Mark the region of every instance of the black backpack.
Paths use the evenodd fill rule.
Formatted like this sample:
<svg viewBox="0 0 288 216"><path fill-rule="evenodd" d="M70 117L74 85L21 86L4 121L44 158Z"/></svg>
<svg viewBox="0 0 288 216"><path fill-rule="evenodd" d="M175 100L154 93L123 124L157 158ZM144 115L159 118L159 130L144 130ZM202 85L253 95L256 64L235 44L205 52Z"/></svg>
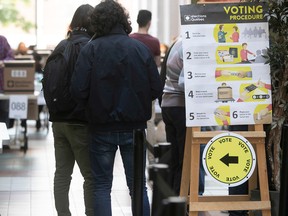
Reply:
<svg viewBox="0 0 288 216"><path fill-rule="evenodd" d="M73 110L77 104L73 99L70 93L70 86L72 74L78 55L80 51L79 44L82 42L88 41L87 37L81 37L73 41L68 39L61 41L55 50L48 58L44 68L42 82L44 98L45 98L46 104L50 113L54 113L65 112Z"/></svg>

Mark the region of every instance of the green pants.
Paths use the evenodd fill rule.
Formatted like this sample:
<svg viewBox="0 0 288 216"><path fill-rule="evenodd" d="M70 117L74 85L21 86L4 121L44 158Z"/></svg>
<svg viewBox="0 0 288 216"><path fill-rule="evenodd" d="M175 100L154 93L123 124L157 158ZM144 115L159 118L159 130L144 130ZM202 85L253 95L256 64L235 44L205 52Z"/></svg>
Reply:
<svg viewBox="0 0 288 216"><path fill-rule="evenodd" d="M55 205L58 215L59 216L71 216L71 213L69 209L69 191L74 165L76 160L79 167L81 173L84 179L84 183L83 186L84 192L85 214L88 216L94 216L93 207L93 180L90 166L90 162L88 144L88 129L87 125L81 124L70 123L60 122L53 122L52 126L53 130L54 142L55 153L56 167L54 178L54 193Z"/></svg>

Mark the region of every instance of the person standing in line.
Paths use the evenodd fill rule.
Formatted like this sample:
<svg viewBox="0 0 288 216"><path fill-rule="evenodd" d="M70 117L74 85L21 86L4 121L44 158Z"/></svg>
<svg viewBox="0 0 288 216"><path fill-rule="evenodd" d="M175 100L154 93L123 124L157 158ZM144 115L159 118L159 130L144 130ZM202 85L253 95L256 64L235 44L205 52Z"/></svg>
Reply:
<svg viewBox="0 0 288 216"><path fill-rule="evenodd" d="M151 11L145 10L140 10L138 13L137 19L138 27L138 31L129 35L130 37L138 40L145 44L150 50L154 57L157 66L160 67L161 63L161 60L160 43L158 38L154 37L148 33L151 25L152 15ZM147 121L147 140L149 144L153 147L156 143L155 118L155 101L153 101L152 104L152 115L151 119ZM149 162L151 162L155 159L150 151L148 151L148 158Z"/></svg>
<svg viewBox="0 0 288 216"><path fill-rule="evenodd" d="M151 25L152 15L152 13L148 10L140 10L138 13L137 19L138 27L138 31L129 35L131 37L140 41L146 45L149 48L153 55L157 66L160 67L161 63L161 61L160 42L158 38L154 37L148 33Z"/></svg>
<svg viewBox="0 0 288 216"><path fill-rule="evenodd" d="M4 61L6 60L10 60L14 59L13 50L12 50L10 45L7 40L5 36L0 35L0 93L3 93L4 81ZM0 100L0 122L2 122L6 123L6 126L9 127L9 100Z"/></svg>
<svg viewBox="0 0 288 216"><path fill-rule="evenodd" d="M113 170L116 151L119 147L123 163L130 196L133 194L133 182L134 178L133 169L133 130L137 129L145 130L147 122L151 117L151 111L152 101L158 97L162 92L161 84L157 66L149 49L144 44L139 41L129 37L132 30L129 19L129 15L125 8L117 2L110 0L104 0L96 6L91 17L91 23L94 28L95 34L95 39L85 46L80 52L72 79L71 92L75 99L82 103L86 108L89 124L90 146L90 154L94 180L95 181L94 200L94 204L95 216L112 216L111 201L111 191L113 179ZM146 185L146 179L144 176L143 183L143 216L150 216L150 209ZM145 170L142 175L145 176Z"/></svg>
<svg viewBox="0 0 288 216"><path fill-rule="evenodd" d="M166 137L167 141L171 143L171 151L170 172L171 177L170 182L172 188L177 195L179 195L180 191L184 154L186 133L186 120L185 105L184 82L182 78L183 72L183 62L182 39L178 38L175 43L171 46L170 51L167 58L166 69L166 79L164 87L161 105L162 113L163 120L165 124ZM205 172L202 165L202 161L200 157L199 193L202 195L204 191L204 180ZM205 146L201 145L201 156Z"/></svg>
<svg viewBox="0 0 288 216"><path fill-rule="evenodd" d="M54 140L56 167L54 178L54 193L55 205L58 215L59 216L71 216L71 213L69 209L69 190L74 166L76 162L84 179L83 189L84 189L85 214L88 216L94 216L93 203L93 188L94 188L89 155L88 134L88 130L87 119L85 115L85 109L80 103L73 103L70 110L59 112L49 112L52 125ZM70 54L69 63L69 71L73 72L78 54L80 50L90 39L93 34L91 30L90 20L90 16L93 10L92 6L88 4L85 4L78 7L75 12L71 21L67 35L69 37L60 42L47 60L47 64L51 58L55 55L63 50L67 40L72 42L81 38L81 42L75 44Z"/></svg>

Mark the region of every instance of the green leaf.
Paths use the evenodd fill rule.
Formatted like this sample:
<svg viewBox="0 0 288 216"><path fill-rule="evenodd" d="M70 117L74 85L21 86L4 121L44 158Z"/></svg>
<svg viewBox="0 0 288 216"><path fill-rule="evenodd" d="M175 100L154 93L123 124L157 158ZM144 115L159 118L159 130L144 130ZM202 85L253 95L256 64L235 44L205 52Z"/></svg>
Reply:
<svg viewBox="0 0 288 216"><path fill-rule="evenodd" d="M28 5L30 4L30 0L0 0L0 24L2 24L4 26L13 25L18 26L27 32L36 26L31 22L26 20L25 17L21 16L19 11L18 11L16 7L17 3L22 2L23 2Z"/></svg>

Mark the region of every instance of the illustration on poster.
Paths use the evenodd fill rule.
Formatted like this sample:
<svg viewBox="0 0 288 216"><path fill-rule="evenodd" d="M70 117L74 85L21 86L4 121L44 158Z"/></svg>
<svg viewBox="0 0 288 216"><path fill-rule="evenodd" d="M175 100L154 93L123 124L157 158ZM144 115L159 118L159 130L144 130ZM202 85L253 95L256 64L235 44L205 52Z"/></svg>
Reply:
<svg viewBox="0 0 288 216"><path fill-rule="evenodd" d="M251 25L248 27L244 25L233 23L223 23L221 24L217 24L214 26L213 33L216 42L222 43L225 42L221 40L223 35L226 36L226 34L230 36L228 37L227 35L226 39L226 43L233 43L246 42L250 40L251 39L261 39L265 40L267 38L267 34L268 30L263 25L259 23ZM219 30L222 29L222 31ZM224 31L225 28L225 33Z"/></svg>
<svg viewBox="0 0 288 216"><path fill-rule="evenodd" d="M244 68L242 69L234 68L228 69L230 68L216 68L215 73L215 79L220 81L220 79L217 79L218 78L222 78L221 80L236 80L240 80L244 78L248 78L251 79L252 77L252 73L251 68L248 68L248 70ZM236 78L231 78L231 76L235 77Z"/></svg>

